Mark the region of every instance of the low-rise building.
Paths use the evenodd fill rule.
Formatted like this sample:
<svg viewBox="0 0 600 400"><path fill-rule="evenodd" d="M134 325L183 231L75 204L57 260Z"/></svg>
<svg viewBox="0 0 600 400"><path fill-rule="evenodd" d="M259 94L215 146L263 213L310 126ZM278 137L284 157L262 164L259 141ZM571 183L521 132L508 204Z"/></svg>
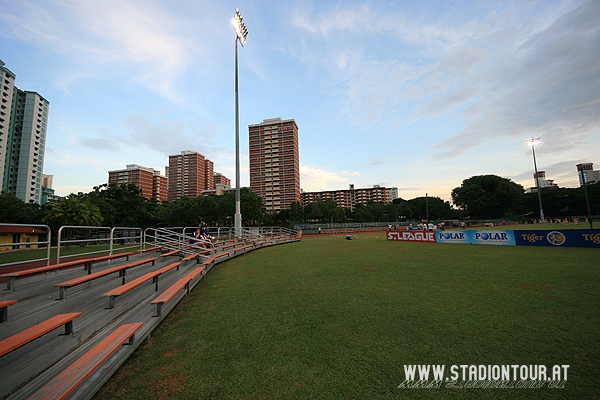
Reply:
<svg viewBox="0 0 600 400"><path fill-rule="evenodd" d="M350 184L349 189L343 190L335 190L312 192L301 192L301 198L302 206L305 206L319 199L324 200L331 200L335 202L338 207L354 210L354 207L358 204L366 204L370 202L381 203L390 203L398 197L398 188L387 188L375 185L371 188L363 188L355 189L354 184Z"/></svg>

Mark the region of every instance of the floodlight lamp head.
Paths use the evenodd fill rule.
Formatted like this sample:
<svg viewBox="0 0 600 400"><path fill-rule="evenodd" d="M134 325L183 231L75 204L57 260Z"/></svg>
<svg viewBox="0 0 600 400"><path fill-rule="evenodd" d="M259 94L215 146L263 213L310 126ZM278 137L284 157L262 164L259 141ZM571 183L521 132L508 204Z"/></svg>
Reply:
<svg viewBox="0 0 600 400"><path fill-rule="evenodd" d="M239 40L241 45L243 46L245 44L248 31L244 23L243 24L243 19L240 13L239 14L239 9L236 8L236 11L232 23L237 36L237 40Z"/></svg>
<svg viewBox="0 0 600 400"><path fill-rule="evenodd" d="M531 138L526 140L526 144L531 147L540 143L540 137L533 137Z"/></svg>

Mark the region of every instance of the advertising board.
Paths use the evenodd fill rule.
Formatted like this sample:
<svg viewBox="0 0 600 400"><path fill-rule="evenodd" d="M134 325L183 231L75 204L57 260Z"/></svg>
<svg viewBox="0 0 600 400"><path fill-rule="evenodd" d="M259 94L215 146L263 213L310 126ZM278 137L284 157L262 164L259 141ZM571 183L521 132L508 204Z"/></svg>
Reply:
<svg viewBox="0 0 600 400"><path fill-rule="evenodd" d="M516 245L514 231L502 230L475 230L470 232L471 236L471 243L474 244L502 245Z"/></svg>
<svg viewBox="0 0 600 400"><path fill-rule="evenodd" d="M424 242L429 242L436 243L436 233L433 231L387 231L387 240L398 241Z"/></svg>
<svg viewBox="0 0 600 400"><path fill-rule="evenodd" d="M436 239L437 243L450 243L467 244L471 244L471 236L470 231L436 231Z"/></svg>
<svg viewBox="0 0 600 400"><path fill-rule="evenodd" d="M515 231L516 245L537 246L566 247L593 247L600 248L600 230L594 229L580 229L568 230L559 229L555 230L529 230Z"/></svg>

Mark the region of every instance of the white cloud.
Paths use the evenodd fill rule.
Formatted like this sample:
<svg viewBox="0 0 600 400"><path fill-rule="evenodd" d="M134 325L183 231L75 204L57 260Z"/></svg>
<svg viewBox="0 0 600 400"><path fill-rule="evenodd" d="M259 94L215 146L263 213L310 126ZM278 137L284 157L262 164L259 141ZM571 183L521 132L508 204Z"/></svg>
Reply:
<svg viewBox="0 0 600 400"><path fill-rule="evenodd" d="M302 189L306 191L321 191L339 189L344 186L347 186L350 182L350 176L352 177L361 176L358 172L343 171L339 173L324 170L319 168L304 166L300 166L300 174L301 176L300 180ZM347 177L341 175L343 175L349 176Z"/></svg>
<svg viewBox="0 0 600 400"><path fill-rule="evenodd" d="M183 150L190 150L198 152L210 159L218 154L225 153L227 150L216 145L214 139L223 133L224 126L216 123L208 123L202 126L191 123L185 123L156 114L146 113L130 114L124 118L123 123L129 135L118 139L125 145L144 147L166 156L176 154Z"/></svg>

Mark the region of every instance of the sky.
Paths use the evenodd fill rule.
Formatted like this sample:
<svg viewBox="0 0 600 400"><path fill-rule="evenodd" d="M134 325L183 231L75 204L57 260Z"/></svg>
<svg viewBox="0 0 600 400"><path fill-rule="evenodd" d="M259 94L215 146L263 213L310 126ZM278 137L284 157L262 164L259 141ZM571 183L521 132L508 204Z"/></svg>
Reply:
<svg viewBox="0 0 600 400"><path fill-rule="evenodd" d="M535 148L537 168L561 187L579 187L575 164L592 161L600 169L600 4L599 0L488 1L358 1L288 0L284 1L142 0L3 0L0 4L0 58L16 76L15 87L39 93L50 102L44 172L53 176L55 194L85 193L108 181L108 171L123 169L131 163L164 171L169 156L188 150L199 152L215 163L213 168L235 182L235 34L231 22L238 7L249 32L244 48L238 45L241 185L249 187L248 127L269 118L294 119L299 129L301 187L305 192L379 186L397 187L400 198L410 199L427 195L451 200L451 191L471 176L492 174L508 178L528 188L535 185L532 149L526 145L526 138L541 137Z"/></svg>

